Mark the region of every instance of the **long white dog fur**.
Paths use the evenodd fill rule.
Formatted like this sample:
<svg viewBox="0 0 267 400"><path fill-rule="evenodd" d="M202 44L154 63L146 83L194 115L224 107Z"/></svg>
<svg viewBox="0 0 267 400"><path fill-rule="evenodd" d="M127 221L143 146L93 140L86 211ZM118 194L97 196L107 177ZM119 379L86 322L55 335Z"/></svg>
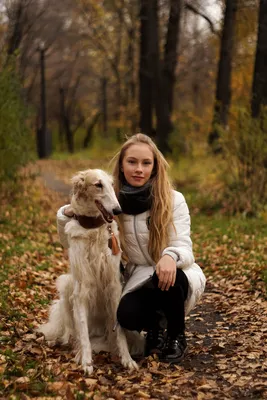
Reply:
<svg viewBox="0 0 267 400"><path fill-rule="evenodd" d="M49 322L40 326L38 331L43 333L50 344L58 343L67 344L73 338L76 343L75 349L76 353L75 361L81 364L85 372L89 374L93 372L92 357L92 352L100 337L104 338L109 351L116 349L123 365L130 369L138 369L137 365L130 355L124 330L118 324L114 333L113 328L116 322L116 312L122 291L119 267L121 250L116 256L108 246L110 231L106 228L109 224L119 244L119 236L116 222L112 218L114 211L120 209L113 187L112 177L101 170L88 170L79 172L72 180L73 188L71 204L75 214L96 217L102 216L105 220L104 224L98 228L90 229L83 228L76 219L72 219L65 225L65 232L68 237L70 270L68 274L61 275L56 283L59 294L59 299L54 301L50 309Z"/></svg>

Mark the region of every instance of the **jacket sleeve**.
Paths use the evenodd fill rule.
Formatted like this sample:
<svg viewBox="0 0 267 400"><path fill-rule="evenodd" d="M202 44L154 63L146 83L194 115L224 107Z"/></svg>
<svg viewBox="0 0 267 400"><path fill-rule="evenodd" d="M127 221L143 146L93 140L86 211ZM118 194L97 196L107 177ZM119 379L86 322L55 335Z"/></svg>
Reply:
<svg viewBox="0 0 267 400"><path fill-rule="evenodd" d="M60 241L62 245L65 248L69 248L67 236L65 232L65 224L71 220L71 218L63 214L64 210L68 205L65 205L58 210L57 215L57 229L59 236Z"/></svg>
<svg viewBox="0 0 267 400"><path fill-rule="evenodd" d="M190 236L190 227L191 223L190 219L189 210L184 197L180 192L174 192L174 199L173 222L173 226L171 224L169 232L169 246L162 251L162 256L166 254L170 255L176 262L178 268L184 268L189 266L194 263L194 258L192 250L192 242Z"/></svg>

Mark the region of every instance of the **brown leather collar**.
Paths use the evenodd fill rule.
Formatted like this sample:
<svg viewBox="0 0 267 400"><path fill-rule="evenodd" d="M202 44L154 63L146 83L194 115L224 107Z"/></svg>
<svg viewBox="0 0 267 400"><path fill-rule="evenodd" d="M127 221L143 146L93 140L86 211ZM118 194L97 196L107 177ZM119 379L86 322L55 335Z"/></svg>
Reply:
<svg viewBox="0 0 267 400"><path fill-rule="evenodd" d="M103 216L95 217L90 217L83 215L78 215L74 214L74 219L76 219L83 228L88 229L92 229L97 228L102 226L107 223L106 222L102 217ZM112 255L117 255L121 250L116 237L113 232L110 225L108 225L107 228L110 235L109 239L108 240L108 246L112 251Z"/></svg>
<svg viewBox="0 0 267 400"><path fill-rule="evenodd" d="M74 219L76 219L83 228L88 229L92 229L100 227L105 224L106 224L106 222L103 218L102 216L94 217L90 217L83 215L78 215L74 214Z"/></svg>

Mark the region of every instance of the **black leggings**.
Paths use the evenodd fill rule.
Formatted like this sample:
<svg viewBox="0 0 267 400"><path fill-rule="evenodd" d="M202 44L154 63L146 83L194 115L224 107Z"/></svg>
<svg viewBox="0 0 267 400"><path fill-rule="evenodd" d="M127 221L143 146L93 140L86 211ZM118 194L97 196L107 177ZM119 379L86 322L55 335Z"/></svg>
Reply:
<svg viewBox="0 0 267 400"><path fill-rule="evenodd" d="M185 318L184 303L187 297L188 291L188 280L183 270L177 269L175 285L167 291L163 291L158 288L158 278L155 272L153 275L151 288L144 286L137 290L126 294L121 300L117 312L117 317L118 321L123 328L130 330L136 330L138 331L158 328L160 315L158 311L162 311L167 321L167 327L168 335L175 337L179 334L184 333L185 327Z"/></svg>

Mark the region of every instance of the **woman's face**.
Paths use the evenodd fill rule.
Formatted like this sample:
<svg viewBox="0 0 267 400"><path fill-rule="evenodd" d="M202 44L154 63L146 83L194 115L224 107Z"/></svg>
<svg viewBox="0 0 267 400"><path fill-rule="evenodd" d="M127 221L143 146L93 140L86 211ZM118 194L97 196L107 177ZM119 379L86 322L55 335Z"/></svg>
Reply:
<svg viewBox="0 0 267 400"><path fill-rule="evenodd" d="M122 164L121 169L127 182L131 185L136 187L140 187L144 185L150 178L153 170L154 164L154 157L153 153L151 149L148 144L142 143L138 143L130 146L125 152L124 156L122 160Z"/></svg>

